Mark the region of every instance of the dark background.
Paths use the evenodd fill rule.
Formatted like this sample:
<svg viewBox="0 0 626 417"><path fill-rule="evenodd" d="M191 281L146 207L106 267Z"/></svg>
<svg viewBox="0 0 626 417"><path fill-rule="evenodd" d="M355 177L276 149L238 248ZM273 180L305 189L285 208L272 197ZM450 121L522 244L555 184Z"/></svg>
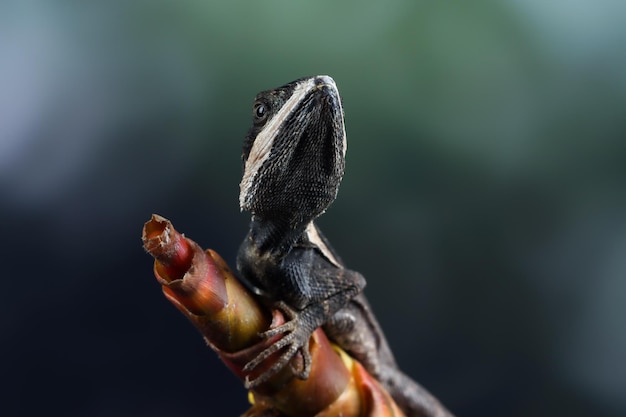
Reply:
<svg viewBox="0 0 626 417"><path fill-rule="evenodd" d="M180 314L162 296L140 242L140 229L153 211L171 219L181 232L222 254L230 264L247 229L248 215L239 213L240 147L250 122L253 95L305 75L328 74L335 78L344 99L348 136L347 171L338 199L319 223L347 263L368 277L368 294L402 366L460 416L626 416L626 57L625 2L618 1L477 0L472 2L420 1L226 1L3 1L0 5L0 246L2 289L0 306L0 413L4 416L236 416L246 409L246 392Z"/></svg>

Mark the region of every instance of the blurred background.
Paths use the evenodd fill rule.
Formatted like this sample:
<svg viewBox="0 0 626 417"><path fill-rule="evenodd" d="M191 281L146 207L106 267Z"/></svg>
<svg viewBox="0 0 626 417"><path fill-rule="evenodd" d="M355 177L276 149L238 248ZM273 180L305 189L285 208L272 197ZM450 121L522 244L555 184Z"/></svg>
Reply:
<svg viewBox="0 0 626 417"><path fill-rule="evenodd" d="M152 259L141 250L140 229L154 211L170 219L179 231L222 254L232 266L250 216L238 212L241 144L250 121L254 94L306 75L333 75L344 100L348 137L347 171L337 201L318 222L348 265L368 278L367 292L402 367L441 399L457 416L624 416L626 405L626 3L618 0L581 1L477 0L472 2L378 1L99 1L4 0L0 4L0 251L3 285L0 318L1 415L6 416L235 416L247 409L246 392L180 313L164 299L152 274Z"/></svg>

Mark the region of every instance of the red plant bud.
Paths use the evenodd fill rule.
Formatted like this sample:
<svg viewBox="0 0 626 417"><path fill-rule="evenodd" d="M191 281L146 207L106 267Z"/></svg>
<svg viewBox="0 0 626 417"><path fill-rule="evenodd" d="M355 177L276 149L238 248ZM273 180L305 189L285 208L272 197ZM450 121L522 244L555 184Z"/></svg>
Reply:
<svg viewBox="0 0 626 417"><path fill-rule="evenodd" d="M204 251L195 242L176 231L169 220L154 214L150 221L146 222L143 229L142 237L146 251L155 258L154 271L157 281L161 284L165 296L173 304L193 323L215 349L227 352L236 351L259 341L258 333L267 328L271 321L269 312L262 309L258 303L236 278L221 257L212 250Z"/></svg>
<svg viewBox="0 0 626 417"><path fill-rule="evenodd" d="M154 273L166 297L189 319L231 370L243 380L246 376L242 368L259 353L284 335L278 335L269 339L260 338L259 333L283 323L285 319L280 311L268 311L237 279L220 256L212 250L203 251L196 243L177 232L168 220L154 214L144 226L142 237L146 251L155 258ZM243 415L249 417L358 417L404 417L386 391L356 362L340 351L335 351L321 329L317 329L311 337L309 349L312 360L312 367L308 380L295 379L292 369L302 367L302 357L297 353L285 368L254 389L252 396L255 405ZM249 375L253 378L273 365L283 351L279 351L268 358Z"/></svg>
<svg viewBox="0 0 626 417"><path fill-rule="evenodd" d="M179 233L175 230L170 221L158 215L153 214L150 221L146 222L143 229L142 236L145 250L155 258L159 263L159 275L162 279L170 281L182 278L191 265L193 255L190 250L188 241Z"/></svg>

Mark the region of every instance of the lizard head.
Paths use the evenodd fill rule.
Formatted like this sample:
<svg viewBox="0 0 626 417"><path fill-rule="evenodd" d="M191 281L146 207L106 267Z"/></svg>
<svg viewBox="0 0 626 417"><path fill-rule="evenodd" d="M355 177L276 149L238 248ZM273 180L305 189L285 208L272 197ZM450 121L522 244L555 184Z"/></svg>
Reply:
<svg viewBox="0 0 626 417"><path fill-rule="evenodd" d="M342 105L335 82L328 76L317 76L299 79L276 89L261 92L256 96L253 106L253 123L244 142L243 153L244 172L240 187L240 208L251 212L256 217L301 223L307 223L323 213L336 197L345 166L346 138Z"/></svg>

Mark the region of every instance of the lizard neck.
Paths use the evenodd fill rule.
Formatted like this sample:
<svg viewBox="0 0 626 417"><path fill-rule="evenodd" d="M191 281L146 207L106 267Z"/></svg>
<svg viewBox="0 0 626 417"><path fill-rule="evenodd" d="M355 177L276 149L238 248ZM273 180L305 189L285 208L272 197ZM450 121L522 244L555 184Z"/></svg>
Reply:
<svg viewBox="0 0 626 417"><path fill-rule="evenodd" d="M286 254L297 241L302 237L305 232L307 227L311 222L294 222L287 218L270 219L253 216L251 221L249 235L257 248L263 253L272 253L274 256L281 257Z"/></svg>

